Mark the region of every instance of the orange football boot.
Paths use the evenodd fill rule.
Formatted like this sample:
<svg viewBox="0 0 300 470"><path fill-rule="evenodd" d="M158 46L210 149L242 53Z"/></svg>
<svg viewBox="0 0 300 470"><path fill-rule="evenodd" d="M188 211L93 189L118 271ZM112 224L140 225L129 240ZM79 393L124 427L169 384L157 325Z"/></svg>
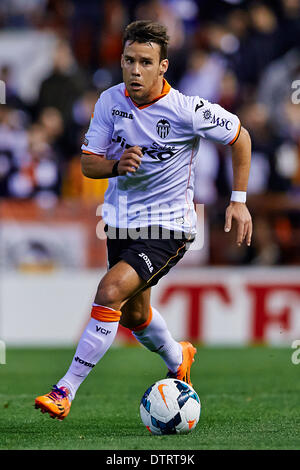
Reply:
<svg viewBox="0 0 300 470"><path fill-rule="evenodd" d="M190 371L192 364L194 361L194 356L197 351L195 347L189 342L184 341L180 343L182 347L183 358L182 362L178 368L176 374L169 370L167 377L177 379L185 382L192 386L190 378Z"/></svg>
<svg viewBox="0 0 300 470"><path fill-rule="evenodd" d="M65 387L58 388L57 385L54 385L51 391L47 395L40 396L35 399L35 408L40 409L42 413L48 413L52 418L56 418L62 420L67 416L70 410L71 405L71 401L68 397L70 391Z"/></svg>

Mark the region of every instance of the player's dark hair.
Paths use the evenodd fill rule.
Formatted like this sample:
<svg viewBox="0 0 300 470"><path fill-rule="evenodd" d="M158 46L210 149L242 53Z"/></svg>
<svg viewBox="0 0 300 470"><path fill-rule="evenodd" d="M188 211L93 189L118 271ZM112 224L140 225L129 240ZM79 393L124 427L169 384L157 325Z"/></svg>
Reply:
<svg viewBox="0 0 300 470"><path fill-rule="evenodd" d="M127 41L133 42L146 43L151 42L156 43L160 45L160 60L167 59L167 54L169 38L167 34L167 28L161 24L148 20L140 20L131 23L127 26L124 32L123 37L123 49Z"/></svg>

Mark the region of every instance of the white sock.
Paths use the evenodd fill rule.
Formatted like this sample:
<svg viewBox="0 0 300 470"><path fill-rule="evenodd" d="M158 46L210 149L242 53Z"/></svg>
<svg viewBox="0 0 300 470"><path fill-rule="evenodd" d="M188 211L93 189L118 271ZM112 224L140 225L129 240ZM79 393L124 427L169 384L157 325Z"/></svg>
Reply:
<svg viewBox="0 0 300 470"><path fill-rule="evenodd" d="M118 329L119 322L104 322L91 318L80 339L70 367L65 375L57 384L58 387L64 386L68 388L70 392L69 398L73 401L78 388L98 362L104 355L113 342Z"/></svg>
<svg viewBox="0 0 300 470"><path fill-rule="evenodd" d="M134 331L132 332L136 339L148 349L153 352L157 352L162 358L170 371L175 373L178 367L182 362L182 348L180 344L172 338L171 334L168 329L165 321L161 315L156 309L152 307L152 319L149 325L144 329L140 331Z"/></svg>

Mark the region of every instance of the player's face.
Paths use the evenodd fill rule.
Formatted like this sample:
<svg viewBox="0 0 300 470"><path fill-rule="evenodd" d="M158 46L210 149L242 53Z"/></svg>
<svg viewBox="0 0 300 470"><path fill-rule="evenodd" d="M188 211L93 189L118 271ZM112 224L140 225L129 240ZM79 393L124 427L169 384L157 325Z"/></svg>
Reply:
<svg viewBox="0 0 300 470"><path fill-rule="evenodd" d="M130 43L128 40L125 45L121 60L121 65L123 73L123 79L130 97L138 104L145 104L152 101L162 92L163 82L163 76L168 67L168 59L160 60L160 45L155 43L140 43L136 42Z"/></svg>

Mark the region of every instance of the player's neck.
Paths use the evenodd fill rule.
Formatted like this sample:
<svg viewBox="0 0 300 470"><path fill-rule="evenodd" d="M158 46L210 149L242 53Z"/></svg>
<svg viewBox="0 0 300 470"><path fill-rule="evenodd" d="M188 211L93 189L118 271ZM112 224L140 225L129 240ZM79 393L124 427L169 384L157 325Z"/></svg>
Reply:
<svg viewBox="0 0 300 470"><path fill-rule="evenodd" d="M156 86L148 97L141 98L137 98L130 95L126 89L126 92L127 96L129 96L136 106L141 107L149 105L158 100L167 94L171 88L167 81L162 77L157 87Z"/></svg>
<svg viewBox="0 0 300 470"><path fill-rule="evenodd" d="M146 105L151 103L161 96L163 92L164 86L164 80L162 77L159 81L159 83L152 89L150 95L144 98L145 99L142 98L139 100L135 102L140 106Z"/></svg>

